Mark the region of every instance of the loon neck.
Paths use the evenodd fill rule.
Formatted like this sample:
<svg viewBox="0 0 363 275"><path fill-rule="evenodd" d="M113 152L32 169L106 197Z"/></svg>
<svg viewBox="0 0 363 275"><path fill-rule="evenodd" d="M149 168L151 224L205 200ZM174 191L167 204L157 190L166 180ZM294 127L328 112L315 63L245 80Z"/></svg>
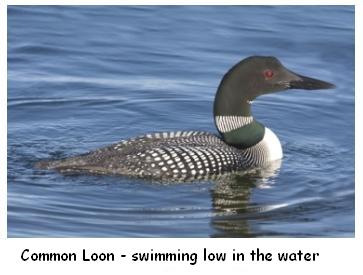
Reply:
<svg viewBox="0 0 363 275"><path fill-rule="evenodd" d="M265 132L265 126L257 121L252 118L254 117L234 116L216 116L215 119L216 126L224 141L228 144L232 146L236 147L240 149L245 149L253 146L260 142L264 138ZM244 126L239 126L240 123Z"/></svg>
<svg viewBox="0 0 363 275"><path fill-rule="evenodd" d="M240 91L240 80L234 77L233 69L224 76L216 94L214 104L214 114L215 124L224 141L228 144L238 148L245 149L257 144L262 140L265 134L265 126L254 119L251 112L251 102L248 98L243 96L244 94L248 94L248 91Z"/></svg>

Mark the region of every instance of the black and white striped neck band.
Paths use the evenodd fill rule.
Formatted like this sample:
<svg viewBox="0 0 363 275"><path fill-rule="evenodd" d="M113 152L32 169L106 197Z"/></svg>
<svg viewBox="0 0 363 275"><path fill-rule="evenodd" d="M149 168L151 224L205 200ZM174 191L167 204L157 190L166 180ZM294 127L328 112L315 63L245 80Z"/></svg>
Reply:
<svg viewBox="0 0 363 275"><path fill-rule="evenodd" d="M229 132L233 130L237 129L249 124L253 121L253 117L251 116L216 116L215 119L218 130L223 133Z"/></svg>

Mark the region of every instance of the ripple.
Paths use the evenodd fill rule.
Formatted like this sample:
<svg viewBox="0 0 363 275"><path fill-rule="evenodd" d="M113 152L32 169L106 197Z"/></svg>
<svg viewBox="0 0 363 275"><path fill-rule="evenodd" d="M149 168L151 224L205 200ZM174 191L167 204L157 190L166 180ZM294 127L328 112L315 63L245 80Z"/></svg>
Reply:
<svg viewBox="0 0 363 275"><path fill-rule="evenodd" d="M16 72L8 71L8 80L19 82L33 82L38 83L42 82L55 83L63 83L67 84L78 83L90 85L99 85L105 87L112 87L136 90L158 90L162 91L169 90L175 90L173 89L182 90L186 86L203 86L204 84L198 81L184 80L172 80L163 78L159 79L152 77L135 77L133 78L129 77L126 79L104 78L97 78L79 77L63 75L53 75L35 74L31 74Z"/></svg>
<svg viewBox="0 0 363 275"><path fill-rule="evenodd" d="M235 6L227 7L199 6L175 7L9 6L8 13L8 237L48 236L61 237L306 237L339 237L354 236L354 200L354 7L342 6L311 7L307 6ZM231 65L250 55L275 55L292 71L337 83L338 89L326 91L288 91L259 98L253 104L254 115L278 135L282 142L285 156L278 169L252 171L213 181L183 184L161 184L121 177L91 176L64 176L51 171L33 170L33 162L46 158L60 158L85 152L135 135L162 130L192 129L213 131L213 98L221 78Z"/></svg>

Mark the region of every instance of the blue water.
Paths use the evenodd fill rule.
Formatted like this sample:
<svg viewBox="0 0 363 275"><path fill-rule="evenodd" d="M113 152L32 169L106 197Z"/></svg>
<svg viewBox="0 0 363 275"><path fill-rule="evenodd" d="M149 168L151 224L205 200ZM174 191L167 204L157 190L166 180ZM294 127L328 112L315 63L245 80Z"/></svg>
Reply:
<svg viewBox="0 0 363 275"><path fill-rule="evenodd" d="M215 237L313 236L354 237L354 6L302 6L174 7L8 6L8 237L56 236L87 237ZM250 55L272 55L278 57L286 67L301 74L335 83L337 89L311 91L293 90L260 97L253 104L253 112L257 119L274 131L282 142L284 157L281 166L224 180L174 184L157 183L114 176L65 176L52 171L40 171L33 167L34 162L44 159L55 159L75 155L134 136L149 132L187 129L215 131L212 115L214 94L222 76L233 64Z"/></svg>

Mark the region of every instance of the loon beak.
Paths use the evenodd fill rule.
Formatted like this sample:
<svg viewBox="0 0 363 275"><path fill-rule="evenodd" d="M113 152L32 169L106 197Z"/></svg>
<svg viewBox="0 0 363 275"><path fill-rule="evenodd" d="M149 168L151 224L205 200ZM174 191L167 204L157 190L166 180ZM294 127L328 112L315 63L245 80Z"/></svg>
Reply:
<svg viewBox="0 0 363 275"><path fill-rule="evenodd" d="M295 73L296 78L295 79L290 81L288 85L290 89L301 89L310 90L325 89L329 89L337 87L334 84L320 80L296 74Z"/></svg>

